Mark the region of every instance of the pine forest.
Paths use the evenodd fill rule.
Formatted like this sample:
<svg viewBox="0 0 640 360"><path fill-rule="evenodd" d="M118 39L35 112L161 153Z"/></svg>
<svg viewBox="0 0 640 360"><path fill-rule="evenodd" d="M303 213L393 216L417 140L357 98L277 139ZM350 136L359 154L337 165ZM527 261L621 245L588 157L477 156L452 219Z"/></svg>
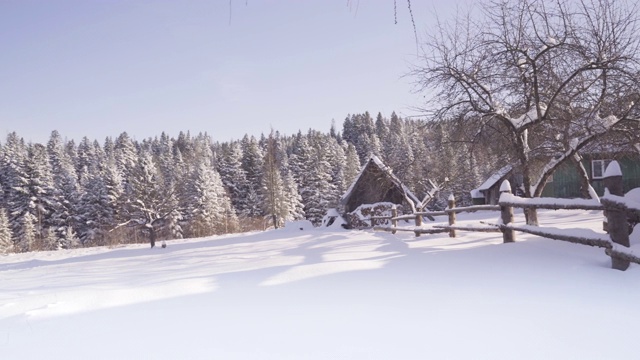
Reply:
<svg viewBox="0 0 640 360"><path fill-rule="evenodd" d="M358 174L363 163L372 154L378 155L415 194L424 194L429 180L435 181L463 202L469 201L469 192L493 169L500 166L498 155L488 152L492 147L482 147L483 153L470 156L473 144L459 140L454 123L426 123L420 120L403 119L393 113L389 119L379 114L374 118L367 112L346 116L341 132L333 125L328 133L313 130L288 136L275 131L257 138L246 135L241 139L228 142L214 142L211 135L204 133L194 135L182 132L175 138L163 133L158 137L137 141L124 132L115 139L108 137L102 142L84 137L78 144L54 130L46 144L26 143L17 133L10 133L0 147L0 252L20 252L122 244L133 242L148 242L149 238L172 239L264 229L283 225L285 221L307 219L318 226L328 209L337 207L340 197ZM477 167L479 157L491 167Z"/></svg>

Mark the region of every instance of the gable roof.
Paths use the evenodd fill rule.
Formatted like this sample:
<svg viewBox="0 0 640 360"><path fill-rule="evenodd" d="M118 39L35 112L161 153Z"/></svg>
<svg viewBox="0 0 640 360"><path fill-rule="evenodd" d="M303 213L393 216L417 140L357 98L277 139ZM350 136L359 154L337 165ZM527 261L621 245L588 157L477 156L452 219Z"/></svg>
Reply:
<svg viewBox="0 0 640 360"><path fill-rule="evenodd" d="M498 171L493 174L482 184L478 188L473 190L484 191L488 190L495 185L506 176L507 176L513 168L510 164L498 170Z"/></svg>
<svg viewBox="0 0 640 360"><path fill-rule="evenodd" d="M342 196L340 199L340 203L345 204L349 199L353 193L356 185L359 181L363 174L369 166L375 166L383 172L390 179L393 184L399 188L415 203L419 203L421 201L392 173L392 169L387 166L375 155L371 154L368 161L364 165L359 173L350 186Z"/></svg>

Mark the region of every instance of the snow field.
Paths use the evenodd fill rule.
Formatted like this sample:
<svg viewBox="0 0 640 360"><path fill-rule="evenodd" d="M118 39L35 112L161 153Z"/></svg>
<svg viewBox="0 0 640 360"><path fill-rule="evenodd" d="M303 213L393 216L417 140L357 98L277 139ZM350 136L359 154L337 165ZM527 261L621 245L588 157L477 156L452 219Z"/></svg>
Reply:
<svg viewBox="0 0 640 360"><path fill-rule="evenodd" d="M149 249L146 245L18 254L0 257L0 351L3 359L421 359L602 359L635 358L636 324L640 316L640 270L634 263L627 272L613 271L603 249L565 243L518 233L516 243L503 245L501 233L458 232L458 238L450 239L446 233L416 237L411 232L394 234L368 231L347 231L337 228L301 230L288 228L264 232L170 241L166 249ZM600 211L540 211L540 225L601 230ZM458 215L458 223L495 222L499 215L490 211ZM516 213L516 223L523 223L521 213Z"/></svg>

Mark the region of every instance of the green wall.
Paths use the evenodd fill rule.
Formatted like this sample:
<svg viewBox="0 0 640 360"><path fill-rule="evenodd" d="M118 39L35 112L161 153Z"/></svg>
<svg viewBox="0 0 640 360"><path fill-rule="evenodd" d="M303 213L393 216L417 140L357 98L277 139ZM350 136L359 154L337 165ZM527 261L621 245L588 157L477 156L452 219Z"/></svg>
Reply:
<svg viewBox="0 0 640 360"><path fill-rule="evenodd" d="M580 180L578 172L572 164L564 163L555 172L553 178L553 182L548 182L545 187L542 194L543 197L574 198L581 197L580 190ZM640 186L640 156L636 155L623 155L616 158L620 165L623 176L623 184L625 192ZM592 186L601 197L604 192L603 179L591 179L591 160L606 159L612 159L604 155L592 155L585 156L582 162L590 177Z"/></svg>

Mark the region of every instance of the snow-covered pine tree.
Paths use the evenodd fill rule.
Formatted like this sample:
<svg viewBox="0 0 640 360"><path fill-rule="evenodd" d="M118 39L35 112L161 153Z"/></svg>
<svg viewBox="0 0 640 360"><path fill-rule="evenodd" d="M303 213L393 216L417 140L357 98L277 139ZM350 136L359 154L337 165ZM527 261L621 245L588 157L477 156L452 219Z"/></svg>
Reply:
<svg viewBox="0 0 640 360"><path fill-rule="evenodd" d="M387 140L390 132L389 125L389 121L381 115L380 111L376 117L375 125L376 129L376 134L380 140L381 143L384 147ZM386 160L382 156L383 161ZM385 155L383 150L383 156Z"/></svg>
<svg viewBox="0 0 640 360"><path fill-rule="evenodd" d="M137 162L129 179L129 183L131 191L129 193L125 193L127 197L126 208L126 217L124 220L131 221L135 221L140 225L144 225L147 230L152 233L149 234L153 242L155 235L155 229L151 229L146 225L150 225L154 220L165 217L173 210L171 200L173 198L172 194L161 193L163 189L160 179L158 168L149 150L143 149L139 154Z"/></svg>
<svg viewBox="0 0 640 360"><path fill-rule="evenodd" d="M54 230L50 227L43 229L41 237L42 237L40 250L47 250L49 251L54 250L58 250L62 248L57 235Z"/></svg>
<svg viewBox="0 0 640 360"><path fill-rule="evenodd" d="M312 162L312 149L306 137L300 132L298 132L294 139L291 149L291 154L289 158L289 165L290 171L300 190L310 169L308 168Z"/></svg>
<svg viewBox="0 0 640 360"><path fill-rule="evenodd" d="M100 246L108 244L106 232L116 224L115 215L116 209L114 204L110 203L107 192L107 188L104 180L100 174L90 174L84 184L84 191L78 207L79 217L79 236L83 245L88 246Z"/></svg>
<svg viewBox="0 0 640 360"><path fill-rule="evenodd" d="M243 156L242 149L239 142L235 141L228 143L221 144L221 152L217 166L218 171L224 185L227 190L233 206L238 213L245 214L248 207L246 203L246 195L249 187L244 169L242 167L242 160Z"/></svg>
<svg viewBox="0 0 640 360"><path fill-rule="evenodd" d="M4 148L0 142L0 208L6 208L5 189L4 191L5 187L4 185L6 182L5 175L3 171L4 153Z"/></svg>
<svg viewBox="0 0 640 360"><path fill-rule="evenodd" d="M280 136L279 132L275 131L273 139L274 139L276 163L277 163L279 167L284 189L284 194L287 203L288 213L286 216L285 221L304 219L304 206L302 203L302 198L299 193L297 184L290 170L289 159L287 152L287 147L285 143L286 139Z"/></svg>
<svg viewBox="0 0 640 360"><path fill-rule="evenodd" d="M272 224L276 229L282 226L289 214L289 203L286 196L284 183L281 176L280 167L277 161L277 148L275 136L272 132L266 142L266 148L263 165L262 176L262 188L263 208L265 215L271 218Z"/></svg>
<svg viewBox="0 0 640 360"><path fill-rule="evenodd" d="M27 194L29 198L29 212L35 217L36 235L36 241L41 242L45 240L45 235L48 234L48 228L52 226L52 214L57 205L54 193L54 184L47 152L45 147L40 143L28 144L28 156L25 160L25 170L28 177L27 189ZM42 243L35 245L35 248L47 248L49 244Z"/></svg>
<svg viewBox="0 0 640 360"><path fill-rule="evenodd" d="M349 121L343 124L343 136L345 140L352 143L355 147L361 162L364 162L371 154L380 155L382 147L380 140L376 133L376 127L368 111L363 114L352 115Z"/></svg>
<svg viewBox="0 0 640 360"><path fill-rule="evenodd" d="M425 126L421 126L415 122L405 122L405 129L408 134L413 134L409 138L409 143L413 152L414 160L410 167L409 172L406 176L406 185L413 190L415 194L421 197L429 190L430 186L428 182L430 175L429 171L430 165L428 162L428 151L425 142Z"/></svg>
<svg viewBox="0 0 640 360"><path fill-rule="evenodd" d="M330 136L319 134L318 139L319 142L317 147L320 152L319 156L327 161L330 167L330 172L331 178L330 183L332 187L331 193L329 194L330 208L336 208L341 196L345 191L348 184L346 183L344 174L345 170L346 158L343 148L338 143L336 139Z"/></svg>
<svg viewBox="0 0 640 360"><path fill-rule="evenodd" d="M163 132L158 140L154 142L154 152L157 159L161 180L160 185L162 194L165 194L166 198L167 208L171 210L167 218L167 224L164 231L163 236L170 239L178 239L183 237L183 232L181 224L183 218L182 214L179 210L179 194L176 188L183 181L184 175L183 171L184 167L180 157L178 162L174 156L174 141L167 135Z"/></svg>
<svg viewBox="0 0 640 360"><path fill-rule="evenodd" d="M283 182L286 196L288 204L289 213L286 220L301 220L305 218L304 207L301 196L299 192L297 183L294 179L292 173L288 171L284 177Z"/></svg>
<svg viewBox="0 0 640 360"><path fill-rule="evenodd" d="M218 173L212 166L208 157L200 160L191 177L190 211L191 215L190 230L190 235L197 237L207 236L218 233L222 233L230 225L235 225L233 219L233 213L229 214L226 212L232 210L231 204Z"/></svg>
<svg viewBox="0 0 640 360"><path fill-rule="evenodd" d="M1 165L1 172L3 176L4 197L9 220L9 224L14 240L14 244L18 242L23 232L23 216L29 212L29 202L30 202L28 189L29 179L26 171L25 164L27 156L27 150L24 141L14 132L8 134ZM21 247L16 250L22 251Z"/></svg>
<svg viewBox="0 0 640 360"><path fill-rule="evenodd" d="M68 227L78 227L77 221L78 217L77 210L81 195L78 188L76 171L71 158L65 150L65 145L59 133L54 130L50 137L47 147L54 185L54 194L55 202L50 224L53 227L61 241L66 243L65 237L68 232ZM64 248L65 244L60 246Z"/></svg>
<svg viewBox="0 0 640 360"><path fill-rule="evenodd" d="M26 252L31 251L40 250L40 248L36 247L37 237L36 224L37 220L33 214L27 211L20 219L21 224L16 243L16 248L18 252Z"/></svg>
<svg viewBox="0 0 640 360"><path fill-rule="evenodd" d="M242 167L246 175L248 185L246 202L243 211L243 215L250 218L261 218L263 214L261 203L262 201L260 194L260 186L261 184L263 156L256 139L252 136L245 135L241 141L241 145L243 154L242 163Z"/></svg>
<svg viewBox="0 0 640 360"><path fill-rule="evenodd" d="M75 231L71 226L66 226L63 231L59 232L59 245L61 249L71 249L76 248L80 246L80 241Z"/></svg>
<svg viewBox="0 0 640 360"><path fill-rule="evenodd" d="M99 163L95 149L94 145L90 139L85 136L81 140L77 148L77 155L75 159L75 171L78 177L80 183L83 183L88 176L98 170L91 166Z"/></svg>
<svg viewBox="0 0 640 360"><path fill-rule="evenodd" d="M302 189L301 194L305 208L305 214L307 219L317 226L321 223L322 219L331 205L334 190L331 183L330 164L325 160L316 158L315 163L306 179Z"/></svg>
<svg viewBox="0 0 640 360"><path fill-rule="evenodd" d="M128 194L132 191L130 183L130 178L136 166L138 158L137 148L126 132L122 132L116 139L114 146L114 156L117 168L122 177L123 185L123 191Z"/></svg>
<svg viewBox="0 0 640 360"><path fill-rule="evenodd" d="M6 212L3 208L0 208L0 252L5 254L13 251L13 243L11 229L9 225L9 221Z"/></svg>
<svg viewBox="0 0 640 360"><path fill-rule="evenodd" d="M320 224L328 208L330 208L335 197L335 187L331 182L331 166L325 157L321 148L321 141L315 141L318 139L306 139L312 137L312 131L309 136L301 138L298 144L297 153L292 154L292 163L298 174L300 181L299 190L303 201L305 214L306 218L316 225ZM314 141L315 148L310 144Z"/></svg>
<svg viewBox="0 0 640 360"><path fill-rule="evenodd" d="M392 168L394 173L400 180L404 182L408 180L409 173L411 165L414 161L414 155L407 135L405 131L404 121L393 112L391 116L389 131L389 135L386 142L385 150L386 156L385 155L386 165Z"/></svg>
<svg viewBox="0 0 640 360"><path fill-rule="evenodd" d="M361 164L357 153L355 148L352 143L347 143L345 153L344 182L345 180L346 187L350 186L361 171Z"/></svg>

